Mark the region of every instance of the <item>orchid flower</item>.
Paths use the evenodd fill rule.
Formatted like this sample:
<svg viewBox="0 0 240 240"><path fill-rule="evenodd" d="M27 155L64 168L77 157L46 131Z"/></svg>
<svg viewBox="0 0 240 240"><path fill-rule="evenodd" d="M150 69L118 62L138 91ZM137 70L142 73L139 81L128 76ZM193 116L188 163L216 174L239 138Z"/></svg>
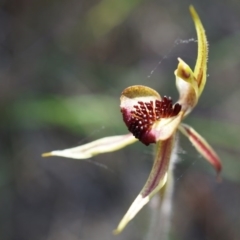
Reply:
<svg viewBox="0 0 240 240"><path fill-rule="evenodd" d="M98 154L115 151L120 149L139 140L145 145L156 144L156 151L153 166L148 179L145 185L128 210L119 224L114 233L120 233L142 208L142 207L148 203L152 196L164 189L168 179L168 171L170 159L172 154L175 141L175 137L178 130L186 136L198 151L216 170L218 175L221 170L221 163L218 156L210 146L193 128L186 124L181 123L184 118L189 114L196 105L205 85L207 76L207 68L208 46L206 35L199 17L193 6L190 6L190 12L194 22L197 34L198 44L198 54L194 72L182 59L178 58L179 63L174 73L176 77L176 84L179 94L179 100L173 105L172 98L164 96L163 98L154 90L148 87L139 85L127 87L122 93L120 99L120 106L124 121L130 133L124 135L107 137L73 148L62 150L53 151L48 153L44 153L42 157L53 156L58 156L77 159L85 159L90 158Z"/></svg>

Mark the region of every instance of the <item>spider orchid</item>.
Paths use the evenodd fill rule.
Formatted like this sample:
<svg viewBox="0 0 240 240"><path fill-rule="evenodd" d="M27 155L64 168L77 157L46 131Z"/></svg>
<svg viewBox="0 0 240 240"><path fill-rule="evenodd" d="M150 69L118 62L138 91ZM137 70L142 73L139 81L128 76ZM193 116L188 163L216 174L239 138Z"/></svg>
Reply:
<svg viewBox="0 0 240 240"><path fill-rule="evenodd" d="M197 34L198 42L198 52L196 65L193 71L182 59L178 58L179 63L174 73L176 77L176 85L179 92L179 100L173 105L171 98L164 96L163 98L154 90L148 87L139 85L127 87L122 93L120 99L120 106L124 121L130 133L125 135L107 137L76 147L68 149L49 152L43 154L44 157L51 156L58 156L79 159L83 159L90 158L98 154L115 151L135 142L139 140L144 144L148 145L152 143L156 143L156 150L154 163L148 179L145 185L128 210L119 224L114 233L119 233L123 230L130 220L132 220L142 207L148 203L152 196L164 189L168 179L168 169L175 141L175 137L177 130L183 133L190 141L197 150L201 153L203 157L213 165L218 175L221 170L221 163L219 157L205 140L190 126L181 122L191 111L196 105L205 85L207 76L206 74L207 68L208 44L204 29L198 15L193 6L190 6L190 12L194 22Z"/></svg>

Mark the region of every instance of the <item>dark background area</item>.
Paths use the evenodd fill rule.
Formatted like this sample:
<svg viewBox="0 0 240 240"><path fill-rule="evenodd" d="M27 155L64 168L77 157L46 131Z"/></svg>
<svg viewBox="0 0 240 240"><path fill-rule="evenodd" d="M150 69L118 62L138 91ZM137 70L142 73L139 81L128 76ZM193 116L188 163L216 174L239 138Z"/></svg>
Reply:
<svg viewBox="0 0 240 240"><path fill-rule="evenodd" d="M0 240L73 240L144 239L149 222L148 207L144 208L119 236L113 236L112 232L144 184L151 168L152 160L152 149L137 143L120 151L97 156L89 160L82 161L60 158L41 159L41 153L57 149L67 148L106 136L127 133L119 108L119 98L123 89L131 85L142 84L156 89L162 95L170 95L176 101L178 96L175 86L174 71L177 65L177 57L180 57L193 67L195 62L197 45L194 41L182 42L196 37L194 26L188 10L189 5L193 4L199 14L207 33L210 51L208 66L208 82L197 107L185 121L193 126L217 151L223 162L222 183L217 183L214 170L195 150L184 136L180 136L179 161L174 171L176 176L171 234L171 240L240 240L240 152L239 148L240 136L240 79L240 2L236 0L189 1L157 0L101 0L97 1L81 0L8 0L0 2L0 188ZM154 68L155 72L148 77Z"/></svg>

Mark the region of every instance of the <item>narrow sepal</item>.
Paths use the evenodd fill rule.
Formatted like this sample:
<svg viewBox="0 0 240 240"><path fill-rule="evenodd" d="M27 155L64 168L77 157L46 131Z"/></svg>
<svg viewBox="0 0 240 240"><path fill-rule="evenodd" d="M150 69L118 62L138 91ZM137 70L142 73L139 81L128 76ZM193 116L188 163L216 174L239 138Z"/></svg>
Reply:
<svg viewBox="0 0 240 240"><path fill-rule="evenodd" d="M194 75L196 79L199 88L198 97L200 96L204 88L206 81L207 73L207 69L208 49L208 44L207 39L204 28L198 15L193 6L190 6L190 12L194 22L197 34L198 44L198 51L196 64L194 70Z"/></svg>
<svg viewBox="0 0 240 240"><path fill-rule="evenodd" d="M67 149L63 150L58 150L47 153L43 153L42 156L44 157L55 156L59 156L68 158L79 159L86 159L102 153L110 152L118 150L124 147L137 141L137 140L130 132L130 134L115 136L108 137L102 138L86 144L72 148Z"/></svg>
<svg viewBox="0 0 240 240"><path fill-rule="evenodd" d="M187 136L190 141L202 156L214 167L217 173L218 176L218 178L221 171L222 167L220 159L216 153L212 148L206 141L203 137L198 134L193 128L186 124L180 124L178 128L185 136Z"/></svg>
<svg viewBox="0 0 240 240"><path fill-rule="evenodd" d="M194 108L197 103L200 96L204 88L206 82L207 72L208 45L206 34L200 19L198 15L193 6L190 6L190 12L196 28L198 43L198 48L197 59L194 71L192 71L190 67L182 60L178 57L179 63L178 67L175 72L176 78L176 84L180 95L179 102L182 106L182 110L185 112L185 116Z"/></svg>
<svg viewBox="0 0 240 240"><path fill-rule="evenodd" d="M156 146L156 151L155 160L151 171L148 179L145 185L122 219L116 229L113 233L118 235L134 217L141 210L143 206L147 204L152 196L156 194L165 184L167 180L167 173L170 159L173 147L175 136L171 136L170 138L164 141L159 141Z"/></svg>

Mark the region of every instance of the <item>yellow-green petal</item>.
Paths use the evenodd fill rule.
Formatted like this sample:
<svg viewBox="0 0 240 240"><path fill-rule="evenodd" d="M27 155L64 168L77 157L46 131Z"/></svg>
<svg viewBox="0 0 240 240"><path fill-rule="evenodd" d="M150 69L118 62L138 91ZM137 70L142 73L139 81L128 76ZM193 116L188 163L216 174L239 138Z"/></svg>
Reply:
<svg viewBox="0 0 240 240"><path fill-rule="evenodd" d="M193 6L190 6L190 12L194 22L197 34L198 44L198 51L196 64L194 70L194 75L198 84L199 92L198 96L199 98L204 88L206 81L207 73L207 69L208 49L208 45L207 38L205 32L205 30L198 15Z"/></svg>
<svg viewBox="0 0 240 240"><path fill-rule="evenodd" d="M179 93L180 97L179 98L179 102L182 106L182 110L185 112L185 116L194 108L197 103L200 96L204 88L206 82L207 72L208 44L204 28L198 15L193 6L190 6L190 12L196 28L198 43L198 48L197 59L195 67L193 72L191 69L182 59L178 58L179 62L178 67L175 71L176 79L176 83Z"/></svg>

